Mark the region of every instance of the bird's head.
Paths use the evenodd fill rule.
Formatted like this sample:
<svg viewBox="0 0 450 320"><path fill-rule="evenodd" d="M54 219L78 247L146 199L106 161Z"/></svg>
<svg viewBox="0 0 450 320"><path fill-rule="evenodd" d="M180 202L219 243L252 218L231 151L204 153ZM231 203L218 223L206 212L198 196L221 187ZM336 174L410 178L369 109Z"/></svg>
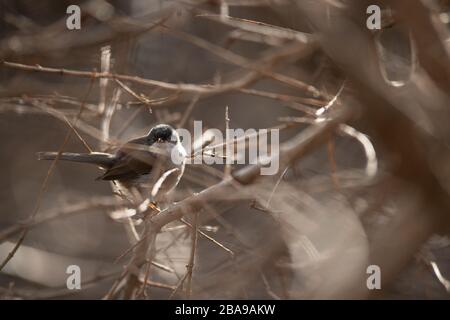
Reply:
<svg viewBox="0 0 450 320"><path fill-rule="evenodd" d="M151 129L147 136L147 141L149 145L150 145L157 142L159 143L163 143L165 142L170 143L174 143L175 144L179 142L179 138L178 134L174 128L169 125L163 124L159 124Z"/></svg>

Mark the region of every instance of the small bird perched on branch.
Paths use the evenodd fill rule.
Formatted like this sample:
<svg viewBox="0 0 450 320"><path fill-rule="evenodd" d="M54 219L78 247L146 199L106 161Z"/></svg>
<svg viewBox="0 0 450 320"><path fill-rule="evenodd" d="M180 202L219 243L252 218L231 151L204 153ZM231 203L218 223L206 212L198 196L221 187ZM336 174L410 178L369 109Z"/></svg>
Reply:
<svg viewBox="0 0 450 320"><path fill-rule="evenodd" d="M151 191L152 200L173 190L176 186L183 175L187 153L181 143L179 135L171 126L165 124L161 124L152 128L147 135L128 141L113 154L94 152L89 153L47 152L37 152L38 160L53 160L57 158L61 160L94 164L106 170L97 180L111 180L116 181L123 187L129 189L134 187L142 193L149 190Z"/></svg>

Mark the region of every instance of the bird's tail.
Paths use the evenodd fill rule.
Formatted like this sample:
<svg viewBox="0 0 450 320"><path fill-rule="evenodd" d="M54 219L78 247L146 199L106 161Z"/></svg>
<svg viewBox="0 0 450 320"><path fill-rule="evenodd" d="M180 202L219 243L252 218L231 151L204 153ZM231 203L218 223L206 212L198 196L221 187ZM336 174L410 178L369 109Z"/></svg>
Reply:
<svg viewBox="0 0 450 320"><path fill-rule="evenodd" d="M72 153L64 152L59 154L59 157L57 152L38 152L37 155L38 160L53 160L57 158L60 160L87 163L98 165L107 168L113 165L114 160L114 156L110 154L93 152L94 153Z"/></svg>

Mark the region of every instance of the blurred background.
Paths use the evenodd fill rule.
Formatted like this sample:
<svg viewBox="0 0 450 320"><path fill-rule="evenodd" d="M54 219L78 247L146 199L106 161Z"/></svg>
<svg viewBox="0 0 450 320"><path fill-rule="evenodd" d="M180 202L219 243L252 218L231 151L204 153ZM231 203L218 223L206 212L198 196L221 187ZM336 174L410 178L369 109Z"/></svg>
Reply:
<svg viewBox="0 0 450 320"><path fill-rule="evenodd" d="M0 185L0 298L8 299L99 299L103 298L200 299L449 299L450 285L449 195L450 189L450 73L450 2L442 0L381 0L209 0L54 1L0 0ZM136 270L138 281L147 283L138 297L118 293L129 281L121 276L133 254L132 230L144 235L142 224L123 215L126 204L115 196L109 183L95 180L102 172L94 166L73 163L37 161L36 151L86 152L87 146L96 151L111 151L122 142L147 133L151 127L161 122L193 131L193 120L201 120L204 128L280 128L280 140L287 144L317 125L317 119L330 120L344 108L347 114L321 135L314 147L297 155L274 176L260 178L222 194L232 199L207 199L200 207L185 213L184 218L165 224L156 237L152 266ZM228 169L221 165L188 165L180 184L172 194L171 203L184 200L221 182ZM68 290L66 285L68 265L81 267L81 290ZM381 290L368 290L369 265L380 266ZM66 11L71 4L80 7L80 29L69 30L66 23L71 14ZM368 29L368 5L380 7L380 29ZM196 238L190 230L198 214ZM93 72L102 72L110 77L94 77ZM233 173L246 165L234 165Z"/></svg>

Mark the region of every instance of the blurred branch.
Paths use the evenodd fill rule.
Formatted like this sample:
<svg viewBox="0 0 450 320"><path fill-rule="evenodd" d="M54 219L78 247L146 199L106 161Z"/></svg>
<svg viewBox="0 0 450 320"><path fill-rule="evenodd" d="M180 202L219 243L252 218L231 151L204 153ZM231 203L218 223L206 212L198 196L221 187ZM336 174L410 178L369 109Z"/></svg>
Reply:
<svg viewBox="0 0 450 320"><path fill-rule="evenodd" d="M66 17L64 17L46 27L33 28L31 33L16 33L0 41L0 58L17 55L31 55L48 54L49 52L89 46L108 41L121 36L133 37L151 30L169 19L174 9L173 3L156 14L152 14L141 17L141 20L135 18L123 16L114 16L110 17L102 24L95 24L83 29L78 32L67 32L66 21ZM96 6L95 1L86 1L81 7L81 12L93 15L95 20ZM100 10L106 10L100 6ZM108 2L106 6L111 6ZM16 44L11 47L11 43ZM151 22L147 21L155 20Z"/></svg>
<svg viewBox="0 0 450 320"><path fill-rule="evenodd" d="M52 162L49 168L46 176L44 180L41 185L37 200L30 216L30 220L33 221L35 218L39 210L41 205L42 199L47 189L48 182L54 168L59 159L58 155ZM14 247L3 261L0 266L0 271L4 268L9 261L13 258L18 249L25 239L28 233L29 229L25 228L22 233ZM75 123L79 120L84 110L84 103L88 98L92 88L93 82L91 81L83 101L83 103L80 107L79 112L76 117ZM72 133L72 128L70 128L67 133L62 144L58 151L59 156L60 155L68 141Z"/></svg>
<svg viewBox="0 0 450 320"><path fill-rule="evenodd" d="M445 44L446 38L449 34L445 27L438 18L438 13L434 12L425 6L423 1L393 0L392 4L398 14L412 32L413 37L415 41L415 45L418 49L418 58L420 63L438 86L445 92L450 92L450 53Z"/></svg>
<svg viewBox="0 0 450 320"><path fill-rule="evenodd" d="M63 209L52 210L48 212L43 216L37 217L34 219L16 224L0 231L0 241L7 239L20 232L26 229L34 228L43 224L56 220L84 213L91 213L90 209L108 209L116 207L122 203L113 197L96 197L73 204L65 204Z"/></svg>
<svg viewBox="0 0 450 320"><path fill-rule="evenodd" d="M354 93L363 106L362 117L369 120L372 128L376 134L374 138L398 159L392 171L395 176L412 184L420 190L423 200L416 208L406 208L398 213L386 227L376 231L371 244L371 263L378 265L383 272L382 287L385 288L398 274L412 256L429 236L436 231L439 224L443 224L444 214L449 209L448 197L430 168L426 150L432 147L442 150L449 132L438 123L449 114L445 98L436 96L430 97L427 92L418 88L435 88L435 84L423 73L418 69L409 82L400 88L392 86L384 80L380 70L380 63L375 46L374 39L364 23L364 13L370 1L352 1L352 5L345 9L333 8L321 2L305 2L297 1L298 6L311 23L314 30L321 35L320 42L324 51L337 65L341 66L354 89ZM352 297L365 297L369 295L360 278L355 278ZM330 19L324 20L322 14L326 10L331 10ZM350 37L352 41L342 45L342 37ZM433 114L430 105L434 105L439 112ZM360 50L358 56L354 55L355 50ZM419 51L428 49L419 47ZM410 11L404 8L400 10ZM343 294L342 290L336 290Z"/></svg>
<svg viewBox="0 0 450 320"><path fill-rule="evenodd" d="M78 291L68 289L66 285L59 288L30 289L4 288L0 287L0 293L2 293L7 297L5 298L18 297L28 299L53 299L60 298L74 294ZM83 290L85 290L96 285L98 285L102 282L113 278L118 275L118 271L112 271L112 272L101 274L81 283Z"/></svg>
<svg viewBox="0 0 450 320"><path fill-rule="evenodd" d="M309 34L286 28L284 28L257 21L227 16L210 14L200 14L199 17L203 17L210 20L225 24L235 28L245 31L255 33L269 37L277 38L290 41L298 41L304 43L308 43L313 41L313 36Z"/></svg>

